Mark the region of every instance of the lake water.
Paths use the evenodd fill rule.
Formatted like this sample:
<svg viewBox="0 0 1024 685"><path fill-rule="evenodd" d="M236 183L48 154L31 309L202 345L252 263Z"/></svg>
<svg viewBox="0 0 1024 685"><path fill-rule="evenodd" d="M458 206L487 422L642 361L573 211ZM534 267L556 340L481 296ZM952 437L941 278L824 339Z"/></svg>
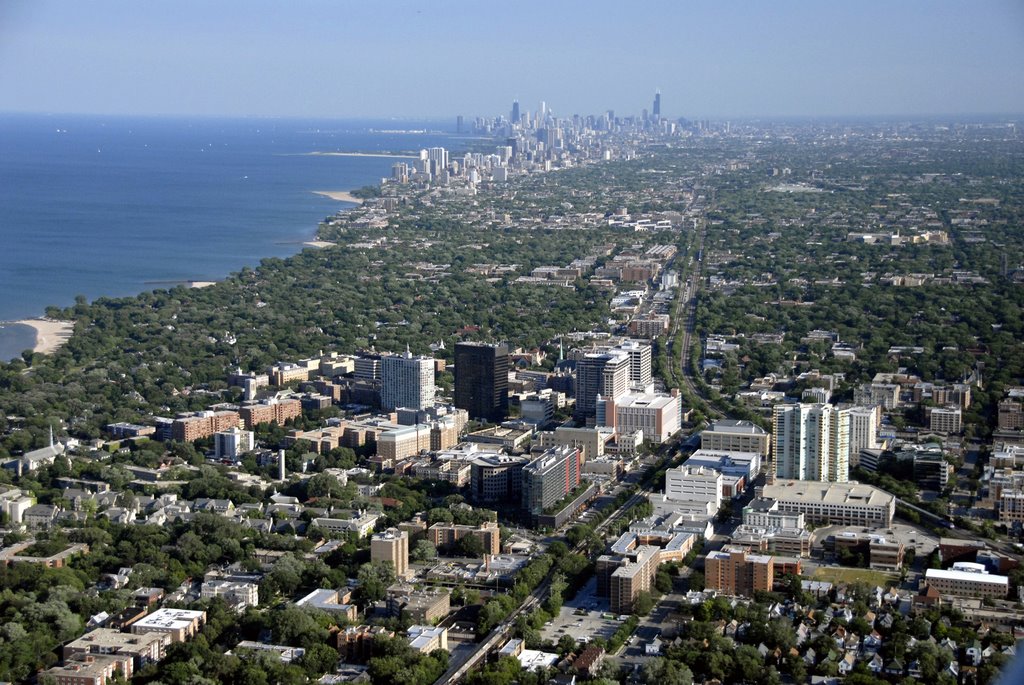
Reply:
<svg viewBox="0 0 1024 685"><path fill-rule="evenodd" d="M122 296L190 280L215 280L267 256L285 257L301 250L301 243L314 237L318 221L348 205L313 194L313 190L348 190L379 182L398 160L385 157L314 156L313 151L400 153L433 146L453 147L458 141L440 130L448 125L440 122L183 119L91 117L64 115L0 115L0 322L41 315L47 305L69 306L76 297ZM22 326L0 327L0 359L14 358L35 339Z"/></svg>

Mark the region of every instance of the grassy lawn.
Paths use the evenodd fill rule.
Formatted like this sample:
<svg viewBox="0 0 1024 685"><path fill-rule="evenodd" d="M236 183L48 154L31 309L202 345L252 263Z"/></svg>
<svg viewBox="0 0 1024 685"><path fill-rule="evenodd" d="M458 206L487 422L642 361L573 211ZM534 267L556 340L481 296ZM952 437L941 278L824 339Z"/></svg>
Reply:
<svg viewBox="0 0 1024 685"><path fill-rule="evenodd" d="M813 579L838 583L850 583L859 581L874 586L886 587L895 581L897 577L891 574L873 570L856 568L823 567L817 569L813 575Z"/></svg>

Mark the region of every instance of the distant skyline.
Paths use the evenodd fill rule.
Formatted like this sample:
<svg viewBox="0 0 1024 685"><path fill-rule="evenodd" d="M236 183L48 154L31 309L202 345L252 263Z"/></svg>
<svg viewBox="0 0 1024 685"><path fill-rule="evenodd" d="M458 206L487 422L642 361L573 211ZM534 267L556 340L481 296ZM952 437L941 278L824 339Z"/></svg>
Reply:
<svg viewBox="0 0 1024 685"><path fill-rule="evenodd" d="M557 2L528 0L498 5L440 0L306 0L297 4L255 0L92 0L0 0L0 111L141 115L268 116L327 118L455 118L507 114L516 98L524 111L535 111L543 99L556 115L595 114L611 108L623 116L651 109L655 90L662 91L662 116L694 118L805 117L1024 114L1024 3L1019 0L971 0L708 2L657 0L635 4L600 0Z"/></svg>

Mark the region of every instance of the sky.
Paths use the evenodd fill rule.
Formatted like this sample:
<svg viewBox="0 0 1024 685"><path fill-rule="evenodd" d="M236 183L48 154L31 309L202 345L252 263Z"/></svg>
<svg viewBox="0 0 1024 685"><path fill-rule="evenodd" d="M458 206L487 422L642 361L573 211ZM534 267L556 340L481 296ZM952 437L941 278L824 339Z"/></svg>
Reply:
<svg viewBox="0 0 1024 685"><path fill-rule="evenodd" d="M1019 114L1024 112L1024 0L641 0L517 0L510 2L423 0L0 0L0 111L142 115L281 116L324 118L445 118L506 115L514 98L533 111L543 100L556 115L599 113L609 109L626 116L650 107L656 89L662 92L662 114L669 117L722 118L812 116Z"/></svg>

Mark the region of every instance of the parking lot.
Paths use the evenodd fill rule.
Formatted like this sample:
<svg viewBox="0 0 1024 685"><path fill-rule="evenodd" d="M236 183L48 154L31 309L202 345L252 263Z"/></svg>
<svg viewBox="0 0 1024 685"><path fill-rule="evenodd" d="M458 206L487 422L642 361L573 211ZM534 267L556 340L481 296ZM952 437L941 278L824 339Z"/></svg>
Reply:
<svg viewBox="0 0 1024 685"><path fill-rule="evenodd" d="M579 642L588 642L597 637L610 638L619 627L620 621L609 613L609 599L596 596L596 578L592 578L573 599L566 602L557 616L541 629L542 640L550 640L556 643L565 635L569 635Z"/></svg>

